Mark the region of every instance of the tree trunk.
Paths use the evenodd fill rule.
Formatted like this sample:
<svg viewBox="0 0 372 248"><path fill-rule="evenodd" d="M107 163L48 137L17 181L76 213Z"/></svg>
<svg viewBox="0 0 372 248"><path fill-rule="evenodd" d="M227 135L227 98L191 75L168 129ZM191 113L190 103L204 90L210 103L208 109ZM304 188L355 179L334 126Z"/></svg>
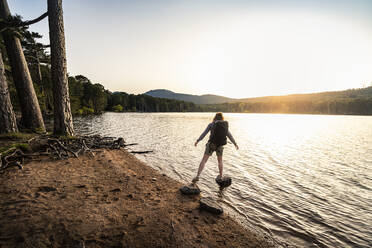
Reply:
<svg viewBox="0 0 372 248"><path fill-rule="evenodd" d="M40 62L38 54L37 50L36 52L35 50L34 54L36 65L36 71L37 73L36 78L36 82L39 86L41 91L41 94L44 95L43 79L42 76Z"/></svg>
<svg viewBox="0 0 372 248"><path fill-rule="evenodd" d="M22 115L22 124L27 128L40 131L45 131L45 127L37 98L33 85L29 70L23 52L20 42L18 38L5 31L3 33L3 37L12 70L12 74L15 85L19 99ZM0 0L0 18L7 20L11 16L7 1L5 0Z"/></svg>
<svg viewBox="0 0 372 248"><path fill-rule="evenodd" d="M64 27L63 19L62 0L48 0L48 11L50 43L51 55L51 70L53 86L54 110L54 133L61 135L73 135L73 126L69 94L66 59Z"/></svg>
<svg viewBox="0 0 372 248"><path fill-rule="evenodd" d="M0 133L18 132L16 121L16 119L11 102L6 79L4 65L1 52L0 53Z"/></svg>
<svg viewBox="0 0 372 248"><path fill-rule="evenodd" d="M39 86L40 90L41 97L45 100L43 101L42 101L41 105L45 112L47 111L47 107L45 90L44 88L42 75L41 70L40 62L39 58L38 53L36 50L33 54L34 56L36 65L35 66L36 74L35 83ZM40 106L40 103L39 104Z"/></svg>

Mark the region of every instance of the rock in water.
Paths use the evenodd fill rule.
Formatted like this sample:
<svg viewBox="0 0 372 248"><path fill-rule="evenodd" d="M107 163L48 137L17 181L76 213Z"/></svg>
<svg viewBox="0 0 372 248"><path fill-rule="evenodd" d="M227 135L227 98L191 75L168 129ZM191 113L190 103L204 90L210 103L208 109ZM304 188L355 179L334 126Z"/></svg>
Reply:
<svg viewBox="0 0 372 248"><path fill-rule="evenodd" d="M200 200L200 209L216 214L221 214L223 213L223 209L222 208L217 202L217 201L210 197L202 197Z"/></svg>
<svg viewBox="0 0 372 248"><path fill-rule="evenodd" d="M181 187L180 190L182 194L189 195L196 195L200 194L200 189L195 185L191 184L191 185Z"/></svg>
<svg viewBox="0 0 372 248"><path fill-rule="evenodd" d="M215 180L218 185L223 188L226 187L230 186L232 182L232 181L231 177L225 176L221 178L218 178L217 176L216 180Z"/></svg>

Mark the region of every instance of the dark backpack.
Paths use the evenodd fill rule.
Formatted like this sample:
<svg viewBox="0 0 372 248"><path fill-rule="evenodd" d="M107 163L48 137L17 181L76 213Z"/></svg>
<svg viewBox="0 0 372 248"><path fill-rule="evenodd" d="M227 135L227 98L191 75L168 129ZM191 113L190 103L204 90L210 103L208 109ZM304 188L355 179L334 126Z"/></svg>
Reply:
<svg viewBox="0 0 372 248"><path fill-rule="evenodd" d="M210 142L214 144L218 147L227 144L228 123L227 121L226 121L215 121L211 130Z"/></svg>

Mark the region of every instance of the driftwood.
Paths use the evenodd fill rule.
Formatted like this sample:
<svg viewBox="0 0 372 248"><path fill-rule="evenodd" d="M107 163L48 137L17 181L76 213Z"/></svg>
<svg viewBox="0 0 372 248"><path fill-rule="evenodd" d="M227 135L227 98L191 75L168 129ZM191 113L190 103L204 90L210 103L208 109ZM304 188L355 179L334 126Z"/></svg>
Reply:
<svg viewBox="0 0 372 248"><path fill-rule="evenodd" d="M83 151L85 154L85 152L89 152L89 153L93 158L95 155L95 154L86 144L85 140L83 138L82 143L82 149L78 151L80 152L81 151Z"/></svg>
<svg viewBox="0 0 372 248"><path fill-rule="evenodd" d="M138 154L142 154L151 153L154 151L132 151L129 153Z"/></svg>
<svg viewBox="0 0 372 248"><path fill-rule="evenodd" d="M24 157L24 153L20 150L14 147L13 147L0 154L0 170L4 170L5 169L13 166L17 166L18 168L23 169ZM13 158L17 157L20 158L16 160ZM5 156L2 158L3 153Z"/></svg>
<svg viewBox="0 0 372 248"><path fill-rule="evenodd" d="M78 154L77 156L76 152L73 151L67 147L63 144L62 143L60 140L56 139L48 139L48 143L51 144L55 143L56 144L65 151L68 157L68 154L67 153L70 152L74 157L78 158Z"/></svg>
<svg viewBox="0 0 372 248"><path fill-rule="evenodd" d="M48 135L41 135L28 140L27 143L31 148L32 152L25 152L15 147L13 147L4 152L0 153L0 171L13 166L17 166L18 168L22 169L25 162L33 160L36 158L44 156L57 160L65 159L73 157L76 158L81 154L87 153L94 157L96 152L100 152L100 149L118 149L130 146L137 145L137 143L126 144L124 138L107 137L103 137L99 135L89 136L77 136L69 139L63 138L59 138ZM153 151L131 151L131 153L140 154L149 153Z"/></svg>
<svg viewBox="0 0 372 248"><path fill-rule="evenodd" d="M125 144L126 148L128 146L130 146L138 145L138 143L131 143L129 144Z"/></svg>

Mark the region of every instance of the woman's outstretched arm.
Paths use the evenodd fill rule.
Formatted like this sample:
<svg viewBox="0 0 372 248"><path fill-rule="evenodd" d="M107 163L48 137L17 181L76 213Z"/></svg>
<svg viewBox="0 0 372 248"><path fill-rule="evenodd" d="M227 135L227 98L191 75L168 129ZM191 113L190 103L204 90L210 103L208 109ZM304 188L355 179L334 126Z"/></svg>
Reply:
<svg viewBox="0 0 372 248"><path fill-rule="evenodd" d="M231 131L228 131L227 136L232 143L233 143L236 148L236 149L240 149L239 148L235 140L230 132Z"/></svg>
<svg viewBox="0 0 372 248"><path fill-rule="evenodd" d="M210 123L205 130L200 136L195 143L195 147L197 144L197 143L203 139L211 129L213 124L214 123Z"/></svg>

